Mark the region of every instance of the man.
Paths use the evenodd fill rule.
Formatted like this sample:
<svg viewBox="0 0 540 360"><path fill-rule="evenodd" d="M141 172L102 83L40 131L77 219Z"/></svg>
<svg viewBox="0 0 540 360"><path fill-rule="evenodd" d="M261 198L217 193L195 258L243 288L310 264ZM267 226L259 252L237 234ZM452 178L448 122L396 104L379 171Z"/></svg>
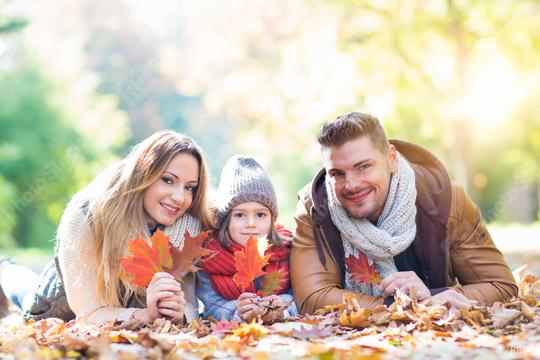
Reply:
<svg viewBox="0 0 540 360"><path fill-rule="evenodd" d="M461 188L451 183L446 170L436 157L419 146L399 140L388 141L380 122L369 114L349 113L325 124L318 136L324 166L310 183L299 192L299 204L295 215L296 225L291 257L291 278L294 297L301 313L310 313L325 305L341 303L343 294L352 292L362 307L371 308L384 303L390 304L397 289L407 291L415 287L419 301L432 297L447 301L455 307L468 307L475 302L490 303L507 299L517 294L517 287L512 275L501 254L493 243L477 207ZM357 265L366 260L378 271L371 278ZM379 285L372 278L378 274L382 279Z"/></svg>

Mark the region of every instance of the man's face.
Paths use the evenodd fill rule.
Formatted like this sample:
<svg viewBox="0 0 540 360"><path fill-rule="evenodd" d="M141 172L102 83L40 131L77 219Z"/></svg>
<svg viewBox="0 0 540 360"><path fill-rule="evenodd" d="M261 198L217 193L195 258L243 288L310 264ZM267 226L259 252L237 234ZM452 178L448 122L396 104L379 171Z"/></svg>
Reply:
<svg viewBox="0 0 540 360"><path fill-rule="evenodd" d="M322 152L323 163L331 184L335 191L338 200L351 217L359 219L366 218L375 223L382 212L387 197L391 176L397 169L397 154L395 148L391 145L387 154L382 153L374 144L367 134L358 138L348 141L341 146L323 147Z"/></svg>

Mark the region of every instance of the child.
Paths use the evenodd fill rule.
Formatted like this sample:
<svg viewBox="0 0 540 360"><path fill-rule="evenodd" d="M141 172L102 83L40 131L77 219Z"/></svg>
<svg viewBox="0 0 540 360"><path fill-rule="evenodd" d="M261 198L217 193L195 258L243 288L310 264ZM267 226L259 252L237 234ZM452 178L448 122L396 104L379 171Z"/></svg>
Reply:
<svg viewBox="0 0 540 360"><path fill-rule="evenodd" d="M164 272L157 273L147 288L132 285L120 266L119 259L126 257L129 240L136 237L149 237L159 226L171 236L171 241L176 245L181 245L185 229L193 235L212 226L212 220L206 205L206 165L203 152L191 138L172 131L161 131L151 136L135 147L130 154L94 179L91 184L74 196L64 211L57 233L54 261L47 267L39 278L28 269L5 261L0 261L0 284L6 297L21 308L25 319L40 319L48 317L56 317L67 320L84 318L87 322L101 324L111 321L118 321L127 324L133 322L153 322L156 318L166 316L175 319L191 319L198 315L195 293L195 277L189 273L180 283L169 274Z"/></svg>
<svg viewBox="0 0 540 360"><path fill-rule="evenodd" d="M205 306L204 317L208 318L245 321L260 317L264 320L276 320L298 314L293 298L290 294L289 267L289 255L291 243L291 233L284 230L278 233L275 224L278 213L276 195L268 174L264 168L252 157L235 155L228 161L223 169L216 197L216 221L219 226L205 246L214 252L198 264L203 269L197 272L197 295ZM269 259L269 264L263 269L267 272L280 272L285 276L279 287L271 296L262 297L256 296L256 289L253 285L244 292L234 283L233 277L236 272L234 254L243 248L250 236L257 238L266 237L269 246L265 252ZM272 309L277 305L290 303L287 309L276 314Z"/></svg>

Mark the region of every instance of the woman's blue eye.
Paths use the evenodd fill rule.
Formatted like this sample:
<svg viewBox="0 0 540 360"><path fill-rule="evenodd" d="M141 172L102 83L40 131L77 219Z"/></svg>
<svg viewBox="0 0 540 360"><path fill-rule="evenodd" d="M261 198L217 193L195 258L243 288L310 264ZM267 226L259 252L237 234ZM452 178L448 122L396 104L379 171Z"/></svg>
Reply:
<svg viewBox="0 0 540 360"><path fill-rule="evenodd" d="M194 193L196 191L197 187L198 186L194 186L190 185L185 187L187 188L186 189L190 192Z"/></svg>

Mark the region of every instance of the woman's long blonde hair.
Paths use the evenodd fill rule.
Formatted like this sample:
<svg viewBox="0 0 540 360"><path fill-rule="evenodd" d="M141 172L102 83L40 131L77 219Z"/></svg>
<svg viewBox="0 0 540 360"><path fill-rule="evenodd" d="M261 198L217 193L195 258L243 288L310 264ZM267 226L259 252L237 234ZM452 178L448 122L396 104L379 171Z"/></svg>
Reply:
<svg viewBox="0 0 540 360"><path fill-rule="evenodd" d="M191 206L187 211L200 220L204 230L212 228L212 221L206 200L207 182L208 184L206 161L202 149L189 137L168 130L158 132L136 145L127 156L95 179L89 187L89 206L88 217L95 241L97 269L97 278L96 285L98 298L111 306L126 306L131 296L144 294L144 289L133 286L123 275L118 261L127 255L128 241L135 237L149 237L143 205L144 192L152 183L158 180L174 156L181 153L191 154L199 163L198 185Z"/></svg>

